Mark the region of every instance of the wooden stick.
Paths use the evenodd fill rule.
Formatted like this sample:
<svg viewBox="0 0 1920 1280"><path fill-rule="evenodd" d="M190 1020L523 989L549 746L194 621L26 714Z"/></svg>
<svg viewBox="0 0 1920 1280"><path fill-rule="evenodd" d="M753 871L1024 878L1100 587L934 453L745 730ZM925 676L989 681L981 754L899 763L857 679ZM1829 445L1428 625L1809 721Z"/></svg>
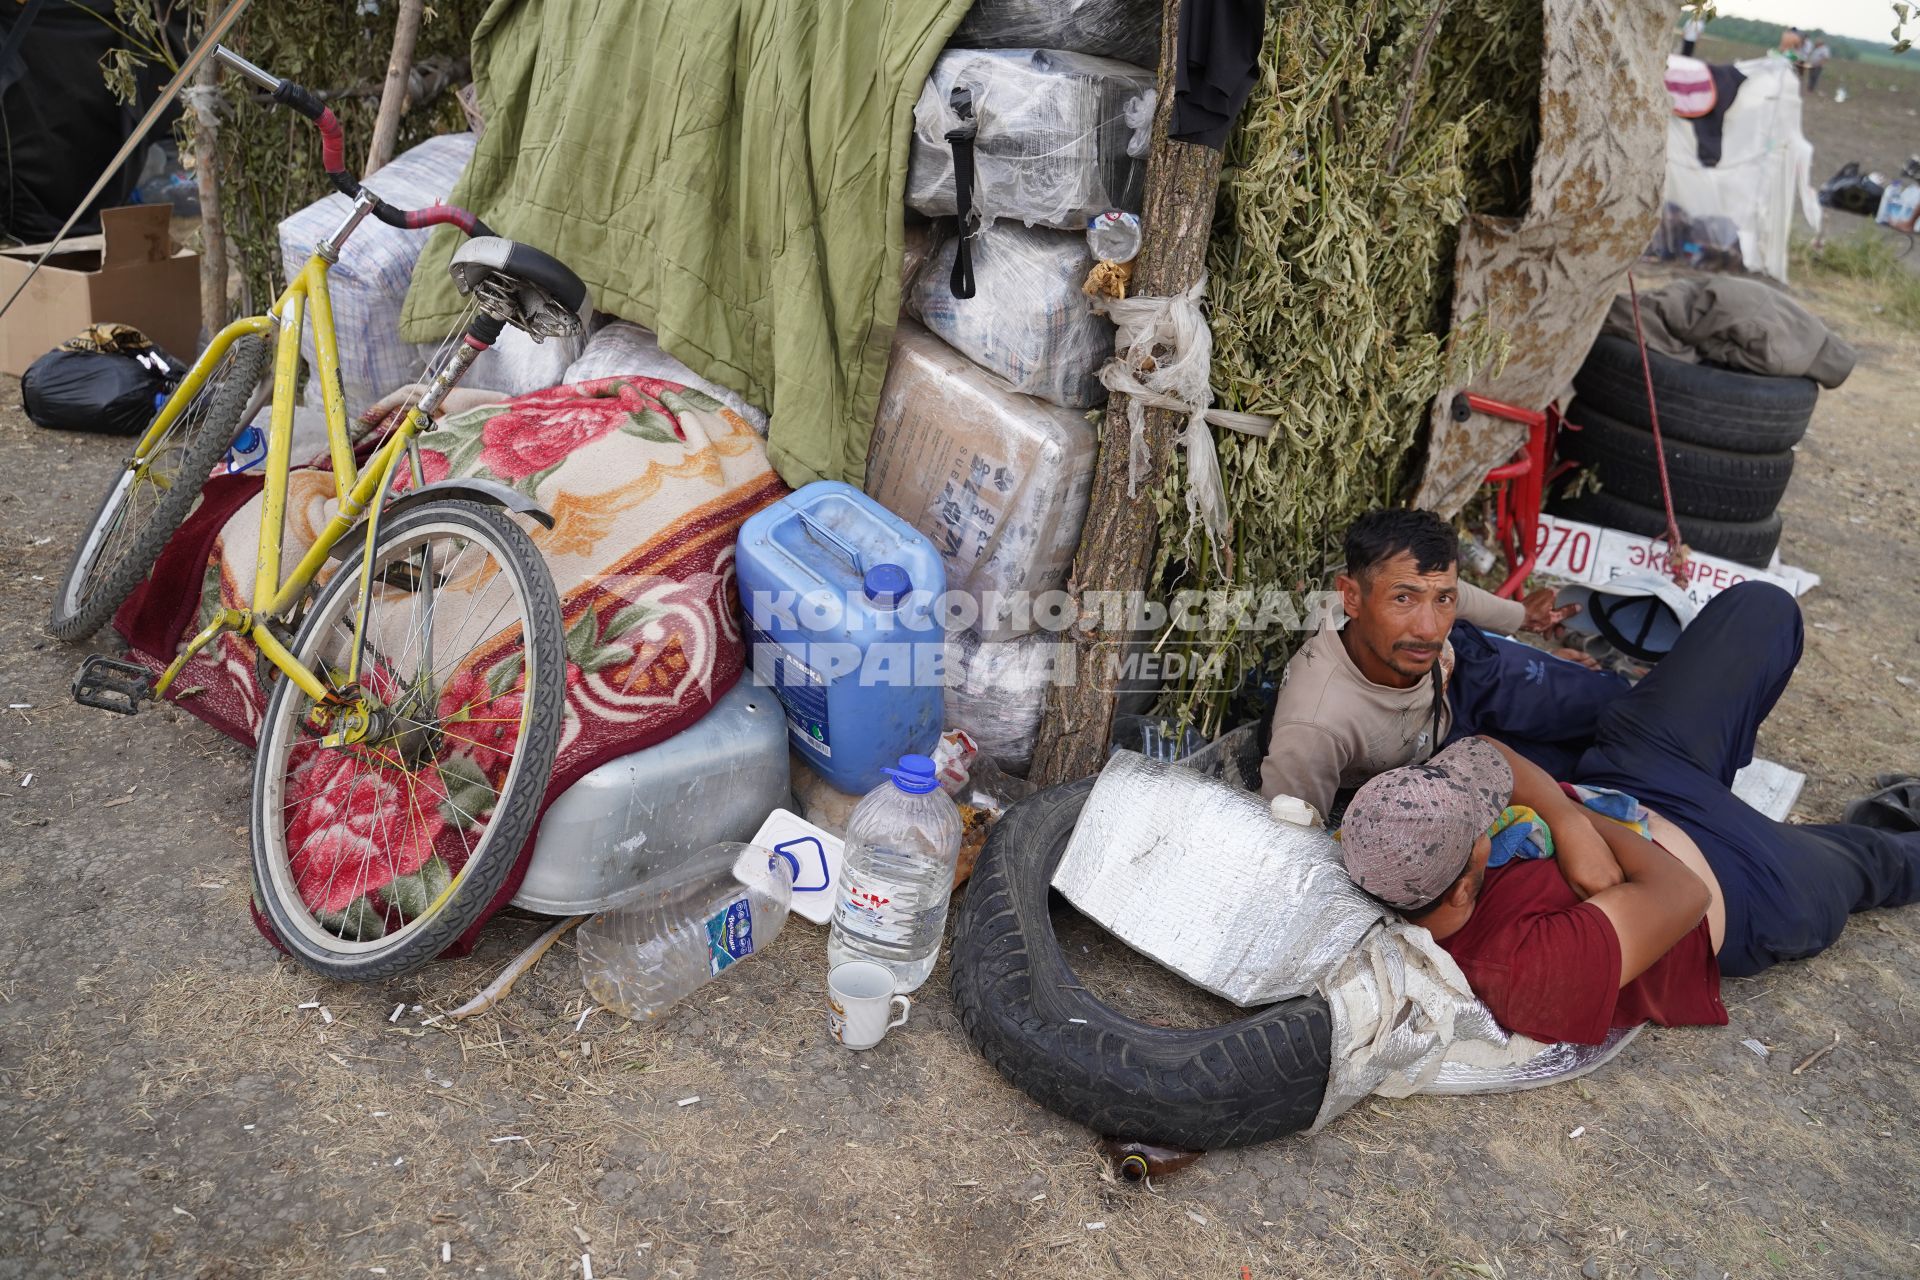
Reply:
<svg viewBox="0 0 1920 1280"><path fill-rule="evenodd" d="M1189 289L1204 271L1222 154L1205 146L1170 141L1168 133L1174 99L1181 0L1163 0L1163 20L1152 146L1147 163L1142 247L1131 282L1133 295L1170 296ZM1171 440L1183 420L1171 410L1148 409L1144 423L1153 458L1132 499L1128 496L1130 440L1127 396L1115 394L1107 405L1092 492L1069 587L1079 602L1090 592L1120 592L1130 598L1147 590L1158 533L1153 499L1168 468ZM1093 774L1104 764L1114 710L1114 661L1130 640L1145 639L1102 617L1097 625L1077 628L1076 678L1072 684L1051 686L1037 739L1032 778L1044 787Z"/></svg>
<svg viewBox="0 0 1920 1280"><path fill-rule="evenodd" d="M201 244L199 269L202 327L208 341L227 324L228 255L222 203L217 171L217 114L210 102L195 109L194 155L201 214ZM202 62L195 75L195 84L203 97L210 97L217 87L220 69L217 61L211 58ZM216 18L219 0L207 0L205 10L209 24Z"/></svg>
<svg viewBox="0 0 1920 1280"><path fill-rule="evenodd" d="M1832 1042L1818 1049L1800 1061L1792 1070L1790 1074L1794 1076L1798 1076L1834 1050L1840 1042L1840 1031L1834 1030Z"/></svg>
<svg viewBox="0 0 1920 1280"><path fill-rule="evenodd" d="M456 1022L484 1011L505 997L517 981L566 933L588 917L581 914L564 920L539 937L507 966L490 984L468 1002L446 1014L427 1019L427 1023Z"/></svg>
<svg viewBox="0 0 1920 1280"><path fill-rule="evenodd" d="M401 0L392 49L370 147L362 176L370 176L392 159L402 115L407 104L409 80L418 36L422 22L425 0Z"/></svg>

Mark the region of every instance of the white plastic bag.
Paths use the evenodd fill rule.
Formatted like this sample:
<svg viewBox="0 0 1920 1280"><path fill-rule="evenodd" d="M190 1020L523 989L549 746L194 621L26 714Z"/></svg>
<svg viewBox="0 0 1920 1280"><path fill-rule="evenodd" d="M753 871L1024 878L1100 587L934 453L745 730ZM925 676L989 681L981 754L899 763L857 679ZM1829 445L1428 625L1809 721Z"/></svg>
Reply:
<svg viewBox="0 0 1920 1280"><path fill-rule="evenodd" d="M957 214L952 149L945 135L961 123L950 103L955 87L968 89L976 122L974 203L983 220L1004 218L1083 232L1090 218L1111 209L1140 212L1154 96L1154 73L1118 60L1041 49L949 50L940 56L917 102L906 203L931 216Z"/></svg>
<svg viewBox="0 0 1920 1280"><path fill-rule="evenodd" d="M578 358L564 372L560 382L573 383L600 378L631 375L658 378L678 383L706 393L746 420L755 432L764 437L768 430L768 415L736 393L698 376L681 362L660 348L656 334L633 322L615 319L596 324Z"/></svg>
<svg viewBox="0 0 1920 1280"><path fill-rule="evenodd" d="M977 293L970 299L954 298L949 282L959 242L950 239L926 260L908 291L907 306L930 330L981 367L1001 377L1018 390L1068 408L1083 409L1104 402L1107 392L1097 376L1100 365L1114 353L1114 324L1094 311L1080 286L1094 263L1084 234L1001 223L982 229L970 241Z"/></svg>

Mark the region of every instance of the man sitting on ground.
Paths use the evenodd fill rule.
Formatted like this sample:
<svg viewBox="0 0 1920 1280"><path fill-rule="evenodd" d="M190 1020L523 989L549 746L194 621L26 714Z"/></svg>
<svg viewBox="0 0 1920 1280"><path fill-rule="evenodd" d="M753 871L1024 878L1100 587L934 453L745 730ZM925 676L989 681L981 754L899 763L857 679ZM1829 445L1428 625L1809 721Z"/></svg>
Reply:
<svg viewBox="0 0 1920 1280"><path fill-rule="evenodd" d="M1262 764L1262 795L1289 794L1307 801L1324 820L1334 812L1336 797L1386 770L1428 759L1444 742L1475 733L1494 733L1555 774L1563 774L1586 747L1600 712L1630 686L1623 679L1549 656L1538 649L1488 636L1484 630L1548 632L1574 610L1554 608L1552 589L1540 589L1523 602L1504 600L1457 580L1458 538L1451 526L1430 511L1374 510L1355 521L1345 535L1345 570L1337 579L1347 621L1343 629L1324 628L1305 643L1288 664L1276 705L1268 753Z"/></svg>
<svg viewBox="0 0 1920 1280"><path fill-rule="evenodd" d="M1752 759L1757 728L1783 691L1802 650L1801 618L1793 598L1771 585L1749 582L1715 596L1652 673L1606 710L1573 776L1578 783L1623 791L1647 807L1651 839L1583 807L1528 760L1488 738L1465 738L1423 765L1386 772L1361 788L1348 808L1340 846L1354 882L1434 934L1504 1026L1538 1039L1598 1043L1609 1029L1649 1020L1665 1025L1720 1025L1728 1019L1719 997L1719 977L1755 974L1780 961L1812 956L1837 939L1850 912L1920 901L1920 834L1845 824L1795 826L1772 821L1731 794L1732 775ZM1489 871L1489 828L1509 804L1532 807L1553 833L1554 859L1515 861Z"/></svg>

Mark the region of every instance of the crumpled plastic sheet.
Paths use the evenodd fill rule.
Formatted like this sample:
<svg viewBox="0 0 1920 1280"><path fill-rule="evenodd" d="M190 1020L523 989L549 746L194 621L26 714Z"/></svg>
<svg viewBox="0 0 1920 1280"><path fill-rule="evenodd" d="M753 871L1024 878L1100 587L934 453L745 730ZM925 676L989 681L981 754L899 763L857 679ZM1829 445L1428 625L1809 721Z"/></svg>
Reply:
<svg viewBox="0 0 1920 1280"><path fill-rule="evenodd" d="M1044 596L1066 585L1089 499L1098 441L1085 415L1019 393L910 320L899 322L869 446L865 492L930 538L944 560L949 591L971 596L979 612L952 620L991 639L1006 639L1044 626Z"/></svg>
<svg viewBox="0 0 1920 1280"><path fill-rule="evenodd" d="M1392 916L1349 881L1330 832L1275 822L1258 795L1130 751L1118 751L1101 771L1052 883L1076 908L1137 950L1205 989L1245 1007L1313 992L1327 1000L1333 1019L1332 1064L1317 1129L1367 1095L1464 1094L1526 1090L1577 1077L1606 1063L1635 1036L1633 1030L1614 1032L1601 1046L1548 1045L1503 1031L1452 960L1426 931Z"/></svg>
<svg viewBox="0 0 1920 1280"><path fill-rule="evenodd" d="M1055 679L1075 673L1074 645L1068 638L1050 632L997 642L985 641L972 630L949 631L946 643L948 682L943 695L946 725L965 731L1003 770L1023 777L1029 770L1048 688Z"/></svg>
<svg viewBox="0 0 1920 1280"><path fill-rule="evenodd" d="M1148 68L1158 62L1162 9L1161 0L976 0L948 42L951 49L1038 48L1068 51L1117 59Z"/></svg>
<svg viewBox="0 0 1920 1280"><path fill-rule="evenodd" d="M976 292L972 299L955 298L949 283L959 242L951 239L927 258L907 293L907 307L927 328L981 367L1001 377L1018 390L1067 408L1085 409L1105 401L1107 392L1097 373L1114 351L1114 322L1095 312L1081 287L1094 262L1084 234L1002 223L983 229L970 240Z"/></svg>
<svg viewBox="0 0 1920 1280"><path fill-rule="evenodd" d="M976 121L974 203L984 222L998 217L1082 232L1092 216L1113 209L1140 213L1154 97L1154 73L1113 59L1041 49L967 50L951 48L940 56L917 102L906 203L931 217L957 214L952 149L945 135L960 124L949 103L956 85L970 89Z"/></svg>
<svg viewBox="0 0 1920 1280"><path fill-rule="evenodd" d="M1416 1094L1462 1095L1526 1090L1573 1079L1606 1064L1638 1034L1638 1027L1612 1031L1600 1045L1548 1044L1506 1031L1472 991L1462 971L1426 930L1394 918L1374 926L1321 988L1334 1020L1331 1066L1322 1105L1312 1128L1318 1129L1371 1093L1395 1098Z"/></svg>
<svg viewBox="0 0 1920 1280"><path fill-rule="evenodd" d="M594 327L583 350L565 371L561 381L572 383L613 376L636 375L672 381L707 394L744 419L763 438L768 432L768 414L735 392L703 378L661 348L656 335L644 327L625 320L611 319Z"/></svg>
<svg viewBox="0 0 1920 1280"><path fill-rule="evenodd" d="M1076 908L1125 942L1203 988L1241 1006L1263 1005L1314 991L1339 967L1383 911L1349 880L1330 832L1276 823L1257 794L1240 791L1176 765L1153 762L1133 751L1118 751L1104 767L1083 811L1052 883Z"/></svg>

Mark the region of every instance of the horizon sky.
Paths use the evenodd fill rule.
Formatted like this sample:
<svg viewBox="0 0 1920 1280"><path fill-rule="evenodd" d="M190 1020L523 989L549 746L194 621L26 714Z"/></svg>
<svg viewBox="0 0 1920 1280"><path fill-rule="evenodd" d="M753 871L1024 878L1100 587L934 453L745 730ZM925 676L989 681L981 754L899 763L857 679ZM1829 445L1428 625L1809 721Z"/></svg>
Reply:
<svg viewBox="0 0 1920 1280"><path fill-rule="evenodd" d="M1716 7L1720 16L1750 18L1877 42L1889 48L1895 19L1890 0L1780 0L1720 0ZM1913 23L1908 30L1909 37L1920 33Z"/></svg>

